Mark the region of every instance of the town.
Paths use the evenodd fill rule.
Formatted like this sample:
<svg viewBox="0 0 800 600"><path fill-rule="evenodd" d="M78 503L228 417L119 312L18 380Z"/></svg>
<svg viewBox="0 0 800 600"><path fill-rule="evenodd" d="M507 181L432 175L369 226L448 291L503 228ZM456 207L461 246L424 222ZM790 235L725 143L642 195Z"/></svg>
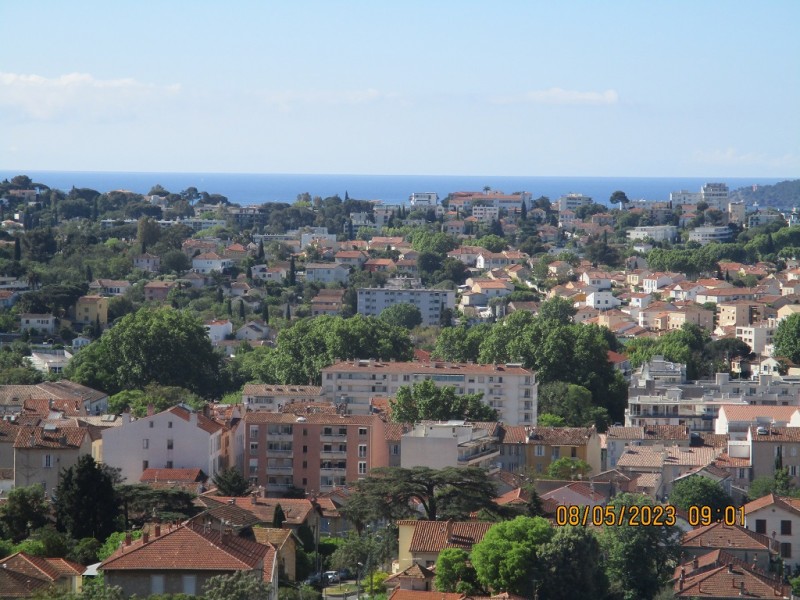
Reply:
<svg viewBox="0 0 800 600"><path fill-rule="evenodd" d="M800 595L800 217L800 180L733 191L720 181L658 199L632 199L621 190L604 199L570 192L552 200L526 191L411 192L405 204L299 193L294 201L239 206L213 191L152 189L146 194L78 188L59 190L20 174L0 184L0 598L227 598L234 588L271 600L368 597L396 600L547 599L792 598Z"/></svg>

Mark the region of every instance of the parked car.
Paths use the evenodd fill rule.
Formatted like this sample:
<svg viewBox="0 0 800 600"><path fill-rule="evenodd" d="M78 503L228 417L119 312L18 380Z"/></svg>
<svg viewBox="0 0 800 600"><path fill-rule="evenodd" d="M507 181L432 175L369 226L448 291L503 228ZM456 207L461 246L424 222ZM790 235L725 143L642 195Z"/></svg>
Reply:
<svg viewBox="0 0 800 600"><path fill-rule="evenodd" d="M325 581L329 584L340 583L340 578L338 571L328 571L323 574Z"/></svg>
<svg viewBox="0 0 800 600"><path fill-rule="evenodd" d="M313 573L306 579L302 583L310 586L317 587L322 585L325 579L318 573Z"/></svg>
<svg viewBox="0 0 800 600"><path fill-rule="evenodd" d="M339 572L339 576L341 581L353 579L355 578L353 574L348 569L344 568L346 569L341 569Z"/></svg>

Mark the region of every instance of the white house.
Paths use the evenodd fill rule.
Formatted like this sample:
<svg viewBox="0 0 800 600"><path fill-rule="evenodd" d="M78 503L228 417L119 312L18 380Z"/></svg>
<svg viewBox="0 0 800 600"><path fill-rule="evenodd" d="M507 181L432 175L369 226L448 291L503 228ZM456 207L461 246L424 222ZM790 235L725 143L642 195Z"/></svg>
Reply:
<svg viewBox="0 0 800 600"><path fill-rule="evenodd" d="M343 283L347 282L349 275L349 268L343 264L331 263L307 263L305 273L305 282L316 282L325 284L332 283Z"/></svg>
<svg viewBox="0 0 800 600"><path fill-rule="evenodd" d="M233 333L231 320L223 319L225 320L219 320L207 321L204 325L212 344L217 344Z"/></svg>
<svg viewBox="0 0 800 600"><path fill-rule="evenodd" d="M20 331L33 331L42 334L51 334L55 333L56 329L57 318L53 315L45 314L22 313L19 317L20 319Z"/></svg>
<svg viewBox="0 0 800 600"><path fill-rule="evenodd" d="M209 252L198 255L192 259L192 267L196 272L206 274L213 272L221 272L233 266L233 261L230 259L224 258L213 252Z"/></svg>
<svg viewBox="0 0 800 600"><path fill-rule="evenodd" d="M774 541L787 569L800 566L800 521L800 499L783 497L769 494L744 505L745 526L749 530L769 536Z"/></svg>
<svg viewBox="0 0 800 600"><path fill-rule="evenodd" d="M586 297L586 306L601 310L607 310L618 307L622 302L614 296L610 291L595 291L590 293Z"/></svg>
<svg viewBox="0 0 800 600"><path fill-rule="evenodd" d="M148 468L176 469L199 468L211 478L224 466L224 456L222 450L222 425L187 407L179 405L162 412L133 420L129 413L124 413L121 426L102 430L102 453L103 463L121 470L121 476L130 483L138 482L143 471Z"/></svg>

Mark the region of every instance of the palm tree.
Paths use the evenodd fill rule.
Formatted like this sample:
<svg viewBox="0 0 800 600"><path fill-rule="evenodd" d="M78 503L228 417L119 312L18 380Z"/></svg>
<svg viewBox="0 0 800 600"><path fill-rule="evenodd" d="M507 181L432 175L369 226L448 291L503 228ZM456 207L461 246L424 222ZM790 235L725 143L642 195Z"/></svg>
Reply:
<svg viewBox="0 0 800 600"><path fill-rule="evenodd" d="M27 283L31 290L36 290L41 281L40 275L36 271L32 270L28 271L26 279Z"/></svg>

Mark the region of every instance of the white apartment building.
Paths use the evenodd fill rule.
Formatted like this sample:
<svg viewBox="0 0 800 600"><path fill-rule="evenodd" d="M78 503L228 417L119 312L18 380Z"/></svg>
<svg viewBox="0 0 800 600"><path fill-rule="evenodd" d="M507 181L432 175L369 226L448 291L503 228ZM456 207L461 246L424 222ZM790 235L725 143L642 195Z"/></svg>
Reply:
<svg viewBox="0 0 800 600"><path fill-rule="evenodd" d="M307 263L305 271L305 282L316 282L325 284L332 283L346 283L349 277L349 268L343 264L329 263Z"/></svg>
<svg viewBox="0 0 800 600"><path fill-rule="evenodd" d="M412 304L420 310L423 325L438 325L440 321L442 310L446 308L453 309L455 305L455 291L451 290L421 288L417 289L365 288L358 288L357 293L357 313L367 316L378 316L385 309L392 305L404 303Z"/></svg>
<svg viewBox="0 0 800 600"><path fill-rule="evenodd" d="M494 468L500 455L499 438L486 428L463 421L417 423L410 431L402 434L400 449L400 467L407 468L422 466L437 469L449 467L471 467Z"/></svg>
<svg viewBox="0 0 800 600"><path fill-rule="evenodd" d="M434 192L415 192L410 195L409 200L411 207L433 207L437 205L438 199L438 194Z"/></svg>
<svg viewBox="0 0 800 600"><path fill-rule="evenodd" d="M684 190L670 193L670 200L674 206L678 206L682 204L697 204L704 201L709 207L724 211L728 208L729 192L728 186L723 183L705 183L699 192L691 192Z"/></svg>
<svg viewBox="0 0 800 600"><path fill-rule="evenodd" d="M759 355L772 356L773 337L776 329L773 323L766 323L762 322L747 326L737 326L735 337L748 344L753 352Z"/></svg>
<svg viewBox="0 0 800 600"><path fill-rule="evenodd" d="M501 365L439 362L384 362L371 360L340 361L322 370L322 394L326 400L337 403L345 403L352 414L369 414L371 397L394 397L400 386L408 386L429 379L439 386L454 386L457 394L483 393L483 401L497 410L498 420L508 425L536 424L537 414L538 384L534 373L518 364Z"/></svg>
<svg viewBox="0 0 800 600"><path fill-rule="evenodd" d="M148 468L199 468L211 478L225 465L222 447L223 426L215 421L186 407L179 405L162 412L137 419L132 419L130 413L123 413L121 426L108 428L102 431L102 462L112 467L121 468L121 476L129 483L137 483L143 471Z"/></svg>
<svg viewBox="0 0 800 600"><path fill-rule="evenodd" d="M731 230L725 226L709 226L707 227L698 227L689 232L689 241L695 241L702 245L708 244L712 242L721 242L728 241L732 234Z"/></svg>
<svg viewBox="0 0 800 600"><path fill-rule="evenodd" d="M472 206L472 216L482 221L499 220L499 208L494 206L484 206Z"/></svg>
<svg viewBox="0 0 800 600"><path fill-rule="evenodd" d="M561 196L556 202L557 210L560 212L568 210L574 210L581 206L592 204L592 198L578 193L572 193Z"/></svg>
<svg viewBox="0 0 800 600"><path fill-rule="evenodd" d="M661 242L666 241L671 242L677 239L678 229L675 225L662 225L660 226L640 226L629 229L626 234L629 240L642 240L651 239L656 242Z"/></svg>

